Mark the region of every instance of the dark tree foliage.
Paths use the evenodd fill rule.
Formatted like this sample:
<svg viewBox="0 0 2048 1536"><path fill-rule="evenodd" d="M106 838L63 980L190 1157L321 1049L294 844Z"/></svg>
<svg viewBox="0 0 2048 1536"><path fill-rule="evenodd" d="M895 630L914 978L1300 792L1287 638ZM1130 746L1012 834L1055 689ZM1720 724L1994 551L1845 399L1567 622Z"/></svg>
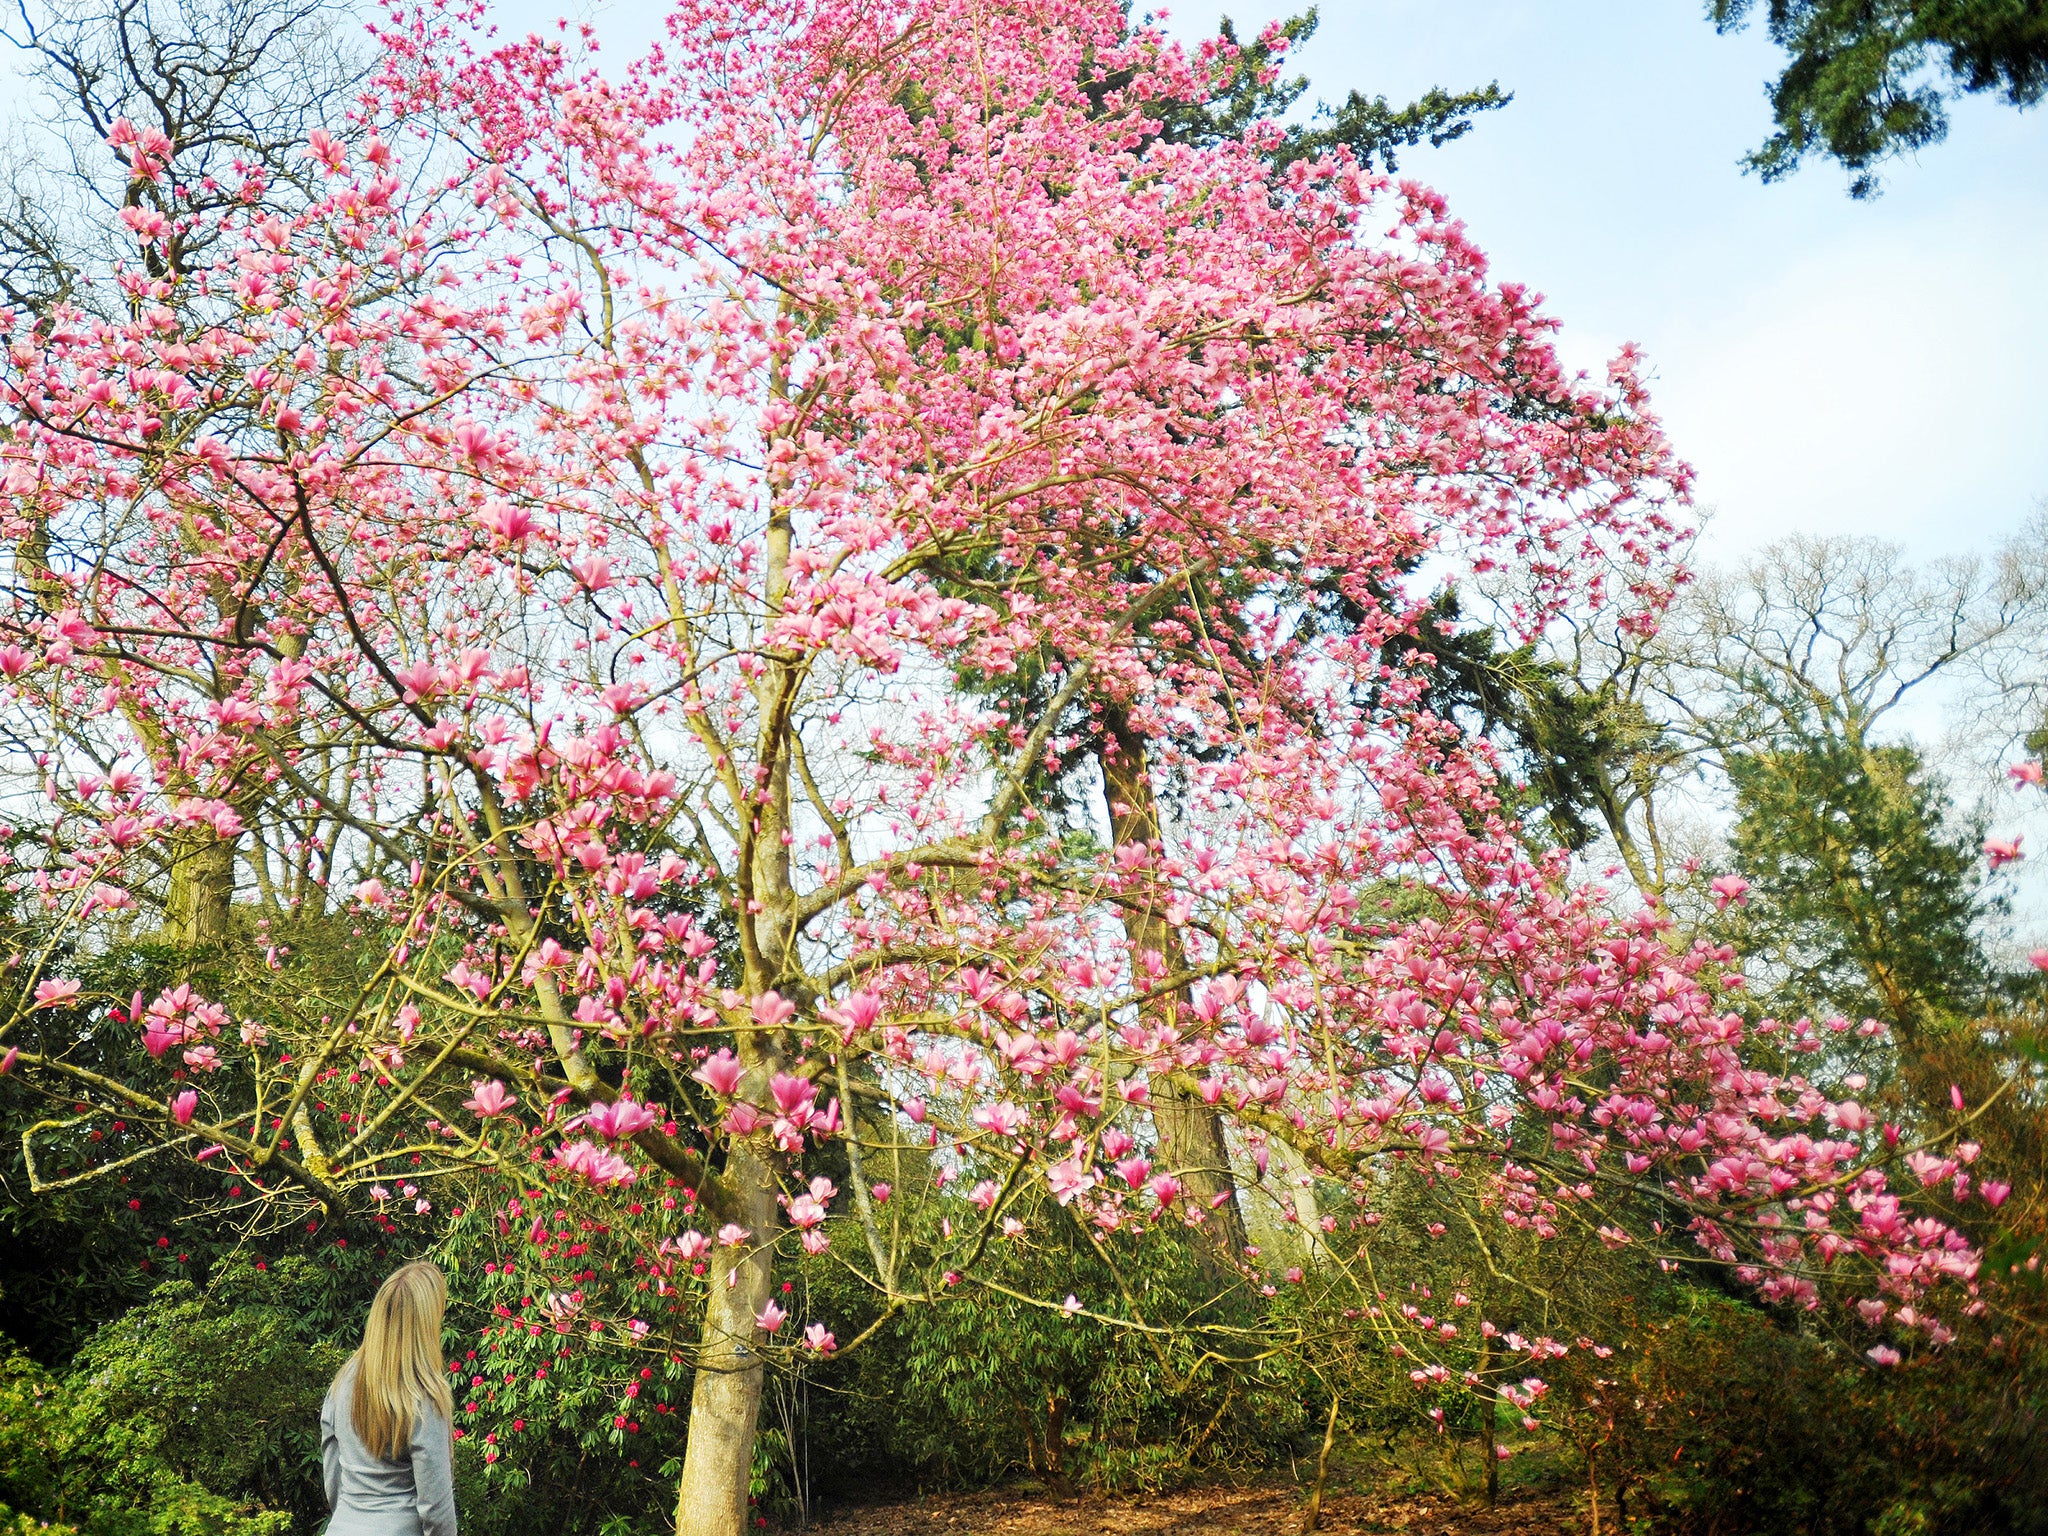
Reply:
<svg viewBox="0 0 2048 1536"><path fill-rule="evenodd" d="M1730 841L1735 867L1751 884L1737 936L1747 951L1775 966L1783 976L1772 1002L1811 1013L1882 1018L1909 1040L1939 1016L1967 1014L1984 1005L1992 971L1978 937L1980 922L2000 910L2003 901L1987 886L1979 844L1982 828L1956 822L1942 781L1909 745L1861 747L1815 733L1728 755L1726 767L1735 792L1737 819Z"/></svg>
<svg viewBox="0 0 2048 1536"><path fill-rule="evenodd" d="M1397 152L1425 143L1438 148L1470 132L1475 114L1505 107L1513 98L1495 83L1457 93L1434 87L1415 101L1397 107L1385 96L1368 97L1353 89L1340 106L1320 102L1307 121L1290 125L1274 160L1280 167L1342 147L1391 173L1398 169ZM1225 87L1202 104L1170 103L1155 109L1169 141L1205 144L1239 136L1258 120L1281 120L1310 88L1307 77L1280 78L1281 60L1312 36L1320 23L1314 7L1280 25L1288 46L1279 50L1260 39L1242 44L1227 17L1221 24L1221 37L1240 49Z"/></svg>
<svg viewBox="0 0 2048 1536"><path fill-rule="evenodd" d="M1522 808L1540 813L1558 844L1576 852L1622 824L1625 809L1617 787L1646 755L1666 756L1672 750L1661 727L1638 705L1620 698L1611 684L1590 690L1581 685L1565 664L1541 654L1537 643L1507 644L1493 627L1466 622L1457 590L1446 588L1412 614L1407 628L1382 646L1382 660L1393 672L1422 681L1421 706L1438 717L1478 730L1503 751L1525 784ZM1340 627L1358 620L1360 613L1334 574L1316 585L1315 621Z"/></svg>
<svg viewBox="0 0 2048 1536"><path fill-rule="evenodd" d="M1850 195L1867 199L1879 190L1878 164L1941 141L1948 130L1944 101L1966 94L1992 93L2016 108L2036 104L2048 90L2048 0L1766 0L1768 34L1791 58L1768 92L1778 130L1744 161L1768 183L1792 174L1810 152L1833 158L1851 172ZM1723 34L1746 26L1756 9L1755 0L1709 0L1709 16Z"/></svg>
<svg viewBox="0 0 2048 1536"><path fill-rule="evenodd" d="M1608 690L1590 692L1578 686L1565 665L1540 655L1534 643L1505 647L1492 627L1461 625L1458 598L1446 591L1416 618L1411 630L1386 646L1388 663L1410 672L1420 667L1428 683L1421 702L1436 715L1468 721L1507 751L1526 780L1529 799L1547 820L1557 842L1576 853L1621 816L1614 778L1659 732L1639 708L1624 709Z"/></svg>

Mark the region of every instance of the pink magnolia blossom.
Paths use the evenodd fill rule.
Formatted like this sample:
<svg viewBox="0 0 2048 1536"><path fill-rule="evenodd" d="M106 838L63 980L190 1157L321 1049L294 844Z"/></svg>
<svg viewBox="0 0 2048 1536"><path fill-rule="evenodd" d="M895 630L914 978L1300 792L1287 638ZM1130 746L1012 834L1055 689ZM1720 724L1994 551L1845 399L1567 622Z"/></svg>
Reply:
<svg viewBox="0 0 2048 1536"><path fill-rule="evenodd" d="M1746 905L1749 886L1748 880L1738 875L1729 874L1715 877L1709 884L1718 909L1724 910L1731 905Z"/></svg>
<svg viewBox="0 0 2048 1536"><path fill-rule="evenodd" d="M850 995L843 1004L825 1007L820 1010L820 1016L840 1029L843 1042L849 1043L861 1032L872 1027L881 1016L882 1008L881 1000L869 992L862 990Z"/></svg>
<svg viewBox="0 0 2048 1536"><path fill-rule="evenodd" d="M749 1102L743 1100L733 1104L728 1110L722 1124L727 1133L734 1137L743 1138L751 1134L763 1124L765 1118L757 1107Z"/></svg>
<svg viewBox="0 0 2048 1536"><path fill-rule="evenodd" d="M795 1014L795 1005L772 990L763 993L753 1000L751 1010L754 1021L765 1027L776 1027L788 1022Z"/></svg>
<svg viewBox="0 0 2048 1536"><path fill-rule="evenodd" d="M777 1074L770 1081L770 1094L782 1116L800 1121L807 1116L816 1094L816 1086L805 1078L787 1074Z"/></svg>
<svg viewBox="0 0 2048 1536"><path fill-rule="evenodd" d="M1830 1108L1830 1117L1842 1130L1854 1133L1866 1130L1877 1123L1876 1117L1854 1100L1848 1100Z"/></svg>
<svg viewBox="0 0 2048 1536"><path fill-rule="evenodd" d="M37 1008L59 1007L67 1004L79 994L81 984L77 980L48 978L39 982L35 988L33 1006Z"/></svg>
<svg viewBox="0 0 2048 1536"><path fill-rule="evenodd" d="M463 1105L480 1118L490 1118L504 1113L519 1101L500 1081L495 1079L477 1080L472 1085L472 1095Z"/></svg>
<svg viewBox="0 0 2048 1536"><path fill-rule="evenodd" d="M521 546L535 533L535 525L530 513L525 509L499 501L489 504L475 514L475 521L494 538L510 546Z"/></svg>
<svg viewBox="0 0 2048 1536"><path fill-rule="evenodd" d="M1028 1117L1020 1106L1007 1102L977 1107L970 1116L971 1123L998 1136L1014 1137L1023 1127Z"/></svg>
<svg viewBox="0 0 2048 1536"><path fill-rule="evenodd" d="M796 1197L789 1202L787 1211L790 1224L803 1232L814 1227L826 1220L827 1213L823 1205L807 1193Z"/></svg>
<svg viewBox="0 0 2048 1536"><path fill-rule="evenodd" d="M744 1075L744 1067L729 1050L721 1049L691 1075L720 1097L730 1097L736 1093Z"/></svg>
<svg viewBox="0 0 2048 1536"><path fill-rule="evenodd" d="M1096 1179L1077 1159L1067 1158L1059 1161L1047 1168L1045 1175L1047 1186L1061 1204L1069 1203L1077 1196L1085 1193L1095 1185Z"/></svg>
<svg viewBox="0 0 2048 1536"><path fill-rule="evenodd" d="M623 1095L610 1102L593 1104L585 1117L585 1122L593 1132L609 1140L627 1140L660 1123L662 1118L657 1107L637 1102L628 1095Z"/></svg>

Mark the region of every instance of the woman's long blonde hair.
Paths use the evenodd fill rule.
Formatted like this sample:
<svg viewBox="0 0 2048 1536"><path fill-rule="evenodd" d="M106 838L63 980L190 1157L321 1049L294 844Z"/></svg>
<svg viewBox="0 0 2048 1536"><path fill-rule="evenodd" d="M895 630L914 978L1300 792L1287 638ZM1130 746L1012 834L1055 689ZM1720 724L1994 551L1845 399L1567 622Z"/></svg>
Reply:
<svg viewBox="0 0 2048 1536"><path fill-rule="evenodd" d="M452 1401L440 1348L447 1282L436 1266L425 1261L408 1264L390 1275L378 1290L368 1315L363 1342L350 1360L355 1369L350 1418L356 1434L371 1454L383 1460L396 1461L405 1455L423 1405L432 1405L452 1427Z"/></svg>

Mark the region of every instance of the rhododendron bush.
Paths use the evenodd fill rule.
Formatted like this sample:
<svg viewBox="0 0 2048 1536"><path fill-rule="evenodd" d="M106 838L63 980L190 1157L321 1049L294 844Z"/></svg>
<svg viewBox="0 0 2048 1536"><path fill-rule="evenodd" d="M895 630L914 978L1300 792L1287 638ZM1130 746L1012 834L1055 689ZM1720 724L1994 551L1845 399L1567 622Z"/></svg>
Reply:
<svg viewBox="0 0 2048 1536"><path fill-rule="evenodd" d="M15 556L0 674L50 809L44 861L17 874L74 945L145 895L201 917L296 858L370 946L359 987L293 996L284 952L264 1017L239 1017L198 988L97 999L33 954L9 1068L263 1180L273 1201L417 1223L455 1214L487 1245L495 1352L520 1361L496 1436L570 1341L616 1351L625 1433L644 1379L692 1381L680 1528L738 1529L765 1367L854 1349L900 1309L972 1289L990 1254L1057 1217L1112 1253L1192 1243L1223 1284L1251 1284L1232 1165L1282 1148L1317 1174L1322 1229L1369 1241L1392 1170L1408 1170L1472 1230L1669 1245L1802 1305L1840 1288L1885 1313L1975 1266L1961 1239L1903 1207L1884 1170L1896 1156L1968 1193L1965 1153L1892 1146L1867 1114L1752 1056L1729 952L1675 947L1654 912L1622 917L1520 834L1488 745L1421 707L1427 669L1400 640L1433 572L1491 572L1530 636L1570 609L1656 622L1686 484L1624 356L1599 385L1563 372L1530 295L1500 284L1434 195L1333 156L1270 170L1271 128L1218 144L1160 138L1147 104L1201 98L1229 63L1223 46L1187 54L1107 4L689 4L657 50L610 77L555 42L495 44L453 13L396 13L364 150L313 135L330 194L300 215L228 216L212 267L174 283L131 268L120 324L65 311L8 328L4 511ZM1434 1381L1445 1334L1374 1305L1365 1270L1328 1244L1318 1294ZM121 1081L74 1061L64 1031L138 1031L151 1070ZM1178 1329L1129 1295L1028 1297L1085 1325ZM806 1315L789 1274L853 1275L872 1305L860 1318ZM1501 1380L1538 1377L1547 1339L1493 1345ZM1794 1063L1818 1033L1802 1020L1766 1042ZM178 174L130 132L138 178ZM139 249L165 231L127 209Z"/></svg>

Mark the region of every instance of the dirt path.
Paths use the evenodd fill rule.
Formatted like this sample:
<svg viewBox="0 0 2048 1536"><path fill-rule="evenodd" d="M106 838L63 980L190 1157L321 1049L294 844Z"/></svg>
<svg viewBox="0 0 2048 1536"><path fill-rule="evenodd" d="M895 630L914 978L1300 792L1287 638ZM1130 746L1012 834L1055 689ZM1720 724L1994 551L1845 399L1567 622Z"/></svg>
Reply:
<svg viewBox="0 0 2048 1536"><path fill-rule="evenodd" d="M1291 1485L1258 1487L1194 1489L1125 1501L1086 1496L1062 1501L1043 1494L998 1491L931 1497L837 1514L813 1527L818 1536L1298 1536L1301 1496ZM1330 1536L1407 1532L1415 1536L1583 1536L1585 1521L1557 1498L1517 1497L1492 1510L1437 1496L1381 1497L1348 1492L1326 1496L1321 1529Z"/></svg>

